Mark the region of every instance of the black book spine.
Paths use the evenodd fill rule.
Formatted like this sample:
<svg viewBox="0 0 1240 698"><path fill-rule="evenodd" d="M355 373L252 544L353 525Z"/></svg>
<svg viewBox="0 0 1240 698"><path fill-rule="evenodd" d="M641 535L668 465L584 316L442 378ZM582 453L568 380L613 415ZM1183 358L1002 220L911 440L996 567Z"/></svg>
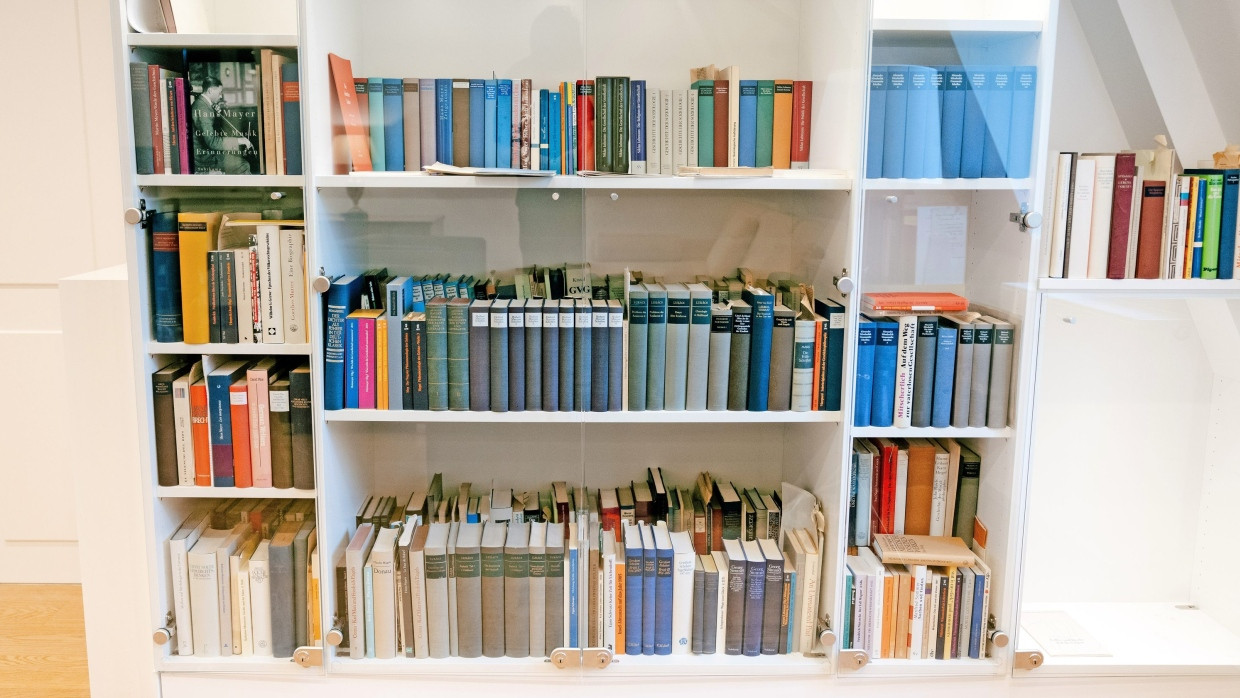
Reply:
<svg viewBox="0 0 1240 698"><path fill-rule="evenodd" d="M209 342L214 343L221 343L221 324L220 313L221 309L220 298L220 273L219 252L211 249L207 254L207 263L209 335Z"/></svg>
<svg viewBox="0 0 1240 698"><path fill-rule="evenodd" d="M315 485L313 440L313 422L311 402L311 389L310 370L308 365L303 365L289 372L289 386L293 487L299 489L314 489Z"/></svg>
<svg viewBox="0 0 1240 698"><path fill-rule="evenodd" d="M490 301L475 301L470 305L469 312L470 321L469 334L470 409L474 411L487 411L491 409L490 381L490 345L489 311Z"/></svg>

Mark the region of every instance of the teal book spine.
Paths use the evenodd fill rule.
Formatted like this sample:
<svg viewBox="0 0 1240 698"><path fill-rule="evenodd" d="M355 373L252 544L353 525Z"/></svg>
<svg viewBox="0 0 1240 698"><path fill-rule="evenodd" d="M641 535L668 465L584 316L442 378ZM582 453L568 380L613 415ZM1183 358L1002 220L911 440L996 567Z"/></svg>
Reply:
<svg viewBox="0 0 1240 698"><path fill-rule="evenodd" d="M646 284L648 295L648 321L646 399L646 410L664 410L665 394L667 316L667 293L661 284Z"/></svg>
<svg viewBox="0 0 1240 698"><path fill-rule="evenodd" d="M645 411L648 332L648 294L643 286L629 286L628 356L628 409L632 411Z"/></svg>
<svg viewBox="0 0 1240 698"><path fill-rule="evenodd" d="M447 302L447 357L448 379L448 409L459 410L469 410L469 322L468 299L454 298Z"/></svg>
<svg viewBox="0 0 1240 698"><path fill-rule="evenodd" d="M772 167L773 122L774 118L774 93L775 89L773 80L758 80L757 85L756 140L755 148L756 152L755 167Z"/></svg>
<svg viewBox="0 0 1240 698"><path fill-rule="evenodd" d="M689 289L682 284L667 284L667 308L665 372L663 410L686 410L686 389L688 364L689 334L691 319L691 302Z"/></svg>
<svg viewBox="0 0 1240 698"><path fill-rule="evenodd" d="M712 293L703 283L696 283L689 286L690 304L690 321L688 335L685 400L685 410L705 410L707 405L708 381L708 371L710 359L711 321L711 307Z"/></svg>
<svg viewBox="0 0 1240 698"><path fill-rule="evenodd" d="M697 90L698 108L698 122L697 126L698 144L697 151L698 155L697 162L698 167L709 167L714 165L714 80L700 80L693 83L693 87Z"/></svg>
<svg viewBox="0 0 1240 698"><path fill-rule="evenodd" d="M757 80L740 80L738 153L738 164L743 167L754 167L756 162L757 106Z"/></svg>
<svg viewBox="0 0 1240 698"><path fill-rule="evenodd" d="M497 167L498 100L498 82L494 79L488 79L484 81L483 159L484 167Z"/></svg>
<svg viewBox="0 0 1240 698"><path fill-rule="evenodd" d="M385 171L386 167L385 134L385 111L383 107L383 78L367 78L367 92L369 107L370 146L372 166L375 171Z"/></svg>
<svg viewBox="0 0 1240 698"><path fill-rule="evenodd" d="M485 88L485 80L480 78L471 78L468 82L468 118L469 126L468 153L469 167L485 167L485 117L486 111Z"/></svg>
<svg viewBox="0 0 1240 698"><path fill-rule="evenodd" d="M405 167L404 123L403 106L403 80L399 78L383 78L382 83L382 97L383 133L385 161L385 171L403 171Z"/></svg>
<svg viewBox="0 0 1240 698"><path fill-rule="evenodd" d="M429 409L434 410L445 410L449 409L448 390L448 353L447 330L447 306L446 299L434 298L427 305L427 341L428 391Z"/></svg>
<svg viewBox="0 0 1240 698"><path fill-rule="evenodd" d="M752 308L752 317L750 341L749 372L747 409L751 411L764 411L768 409L769 374L774 320L774 297L767 292L749 287L743 293L743 298Z"/></svg>

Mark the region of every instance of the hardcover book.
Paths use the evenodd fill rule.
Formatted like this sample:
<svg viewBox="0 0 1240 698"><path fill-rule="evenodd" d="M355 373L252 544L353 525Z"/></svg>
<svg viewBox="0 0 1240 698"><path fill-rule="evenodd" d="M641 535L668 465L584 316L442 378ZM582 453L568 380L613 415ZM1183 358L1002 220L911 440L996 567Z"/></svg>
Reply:
<svg viewBox="0 0 1240 698"><path fill-rule="evenodd" d="M188 78L191 89L190 104L192 142L191 158L193 174L260 174L259 94L259 80L255 63L247 60L228 60L228 53L191 53L188 60Z"/></svg>

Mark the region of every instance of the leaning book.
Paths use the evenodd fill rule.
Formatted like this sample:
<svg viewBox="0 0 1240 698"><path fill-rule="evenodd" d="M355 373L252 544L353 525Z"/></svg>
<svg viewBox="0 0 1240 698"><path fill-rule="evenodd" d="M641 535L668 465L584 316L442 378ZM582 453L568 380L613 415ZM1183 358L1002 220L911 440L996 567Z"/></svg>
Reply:
<svg viewBox="0 0 1240 698"><path fill-rule="evenodd" d="M884 564L930 565L955 566L973 566L975 557L972 552L962 539L955 537L891 534L878 534L874 536L872 548Z"/></svg>
<svg viewBox="0 0 1240 698"><path fill-rule="evenodd" d="M256 64L251 60L227 60L232 57L225 53L210 53L197 56L191 54L188 69L191 92L189 96L192 139L191 157L193 174L261 174L261 152L262 135L259 130L259 111L260 89Z"/></svg>

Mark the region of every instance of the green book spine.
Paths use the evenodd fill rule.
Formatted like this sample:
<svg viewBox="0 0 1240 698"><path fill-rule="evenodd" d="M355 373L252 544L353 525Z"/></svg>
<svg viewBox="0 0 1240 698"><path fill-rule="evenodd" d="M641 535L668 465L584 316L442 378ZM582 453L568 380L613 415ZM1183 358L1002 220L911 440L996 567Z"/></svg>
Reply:
<svg viewBox="0 0 1240 698"><path fill-rule="evenodd" d="M612 172L625 173L629 172L629 105L630 77L616 77L611 80L612 96L612 103L611 116L613 124L612 135Z"/></svg>
<svg viewBox="0 0 1240 698"><path fill-rule="evenodd" d="M445 410L449 409L448 390L448 369L447 308L446 300L437 298L428 303L426 312L427 342L428 389L429 409L434 410Z"/></svg>
<svg viewBox="0 0 1240 698"><path fill-rule="evenodd" d="M757 85L756 148L755 167L772 167L773 118L774 114L774 80L758 80Z"/></svg>
<svg viewBox="0 0 1240 698"><path fill-rule="evenodd" d="M448 408L454 410L469 410L469 355L468 298L454 298L447 303L447 363L448 385Z"/></svg>
<svg viewBox="0 0 1240 698"><path fill-rule="evenodd" d="M614 126L612 117L613 103L613 91L611 87L614 78L608 77L597 77L595 81L595 156L595 169L602 172L612 172L613 160L613 141L612 134Z"/></svg>
<svg viewBox="0 0 1240 698"><path fill-rule="evenodd" d="M1218 279L1220 233L1222 205L1223 174L1205 174L1206 194L1205 211L1203 235L1202 262L1201 279Z"/></svg>
<svg viewBox="0 0 1240 698"><path fill-rule="evenodd" d="M713 80L698 80L691 85L697 90L698 108L697 134L698 136L697 165L701 167L714 166L714 85Z"/></svg>

